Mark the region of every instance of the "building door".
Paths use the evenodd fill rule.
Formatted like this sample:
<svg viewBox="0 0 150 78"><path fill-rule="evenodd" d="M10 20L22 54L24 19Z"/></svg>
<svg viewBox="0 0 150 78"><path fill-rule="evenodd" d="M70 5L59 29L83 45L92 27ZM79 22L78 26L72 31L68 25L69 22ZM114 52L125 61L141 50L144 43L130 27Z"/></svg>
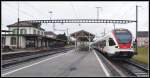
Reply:
<svg viewBox="0 0 150 78"><path fill-rule="evenodd" d="M35 39L33 38L26 38L26 48L35 48Z"/></svg>
<svg viewBox="0 0 150 78"><path fill-rule="evenodd" d="M1 45L2 49L5 45L5 42L6 38L4 37L2 37L2 42L1 40L2 44L1 42L2 46Z"/></svg>

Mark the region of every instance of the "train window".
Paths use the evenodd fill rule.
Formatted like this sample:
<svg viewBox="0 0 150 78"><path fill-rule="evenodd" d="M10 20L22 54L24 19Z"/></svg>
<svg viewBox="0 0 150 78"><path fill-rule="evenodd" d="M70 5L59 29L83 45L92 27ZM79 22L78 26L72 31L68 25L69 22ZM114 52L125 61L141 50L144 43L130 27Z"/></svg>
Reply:
<svg viewBox="0 0 150 78"><path fill-rule="evenodd" d="M104 40L104 46L106 46L106 40Z"/></svg>
<svg viewBox="0 0 150 78"><path fill-rule="evenodd" d="M106 40L103 40L102 43L103 47L106 46Z"/></svg>
<svg viewBox="0 0 150 78"><path fill-rule="evenodd" d="M111 46L115 45L115 43L113 39L111 38L109 38L109 46Z"/></svg>

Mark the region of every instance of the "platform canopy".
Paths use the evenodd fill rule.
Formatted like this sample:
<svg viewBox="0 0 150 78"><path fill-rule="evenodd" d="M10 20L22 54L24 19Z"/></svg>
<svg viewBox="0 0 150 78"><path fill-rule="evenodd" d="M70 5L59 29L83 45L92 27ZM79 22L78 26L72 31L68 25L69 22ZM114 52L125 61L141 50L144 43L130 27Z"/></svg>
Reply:
<svg viewBox="0 0 150 78"><path fill-rule="evenodd" d="M13 31L5 30L1 30L1 32L11 32Z"/></svg>
<svg viewBox="0 0 150 78"><path fill-rule="evenodd" d="M84 30L80 30L80 31L75 32L70 35L78 40L76 41L92 41L94 39L95 35L90 33L91 32L88 32Z"/></svg>

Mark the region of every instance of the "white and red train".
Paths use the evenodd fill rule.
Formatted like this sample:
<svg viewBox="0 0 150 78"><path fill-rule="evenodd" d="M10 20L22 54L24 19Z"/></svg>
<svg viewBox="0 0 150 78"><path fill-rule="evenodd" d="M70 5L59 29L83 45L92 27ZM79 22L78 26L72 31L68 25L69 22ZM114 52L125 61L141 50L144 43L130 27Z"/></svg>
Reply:
<svg viewBox="0 0 150 78"><path fill-rule="evenodd" d="M114 29L116 30L111 30L113 31L109 33L103 37L90 44L91 47L99 50L104 54L110 57L117 57L121 58L119 57L132 58L130 57L134 56L135 52L133 48L133 38L131 32L127 29Z"/></svg>

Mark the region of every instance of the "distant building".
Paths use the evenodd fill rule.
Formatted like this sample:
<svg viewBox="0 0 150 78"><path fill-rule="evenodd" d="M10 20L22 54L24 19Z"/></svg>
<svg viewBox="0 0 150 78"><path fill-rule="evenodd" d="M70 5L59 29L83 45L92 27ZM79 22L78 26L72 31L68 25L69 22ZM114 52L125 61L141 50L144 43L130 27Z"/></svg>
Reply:
<svg viewBox="0 0 150 78"><path fill-rule="evenodd" d="M95 35L91 33L84 30L80 30L80 31L75 32L70 35L76 39L75 42L76 40L75 45L76 43L75 47L76 46L78 50L85 50L89 49L89 45L93 40L95 37Z"/></svg>
<svg viewBox="0 0 150 78"><path fill-rule="evenodd" d="M138 31L137 34L137 40L139 48L140 47L144 47L142 46L148 47L149 43L149 40L148 31Z"/></svg>
<svg viewBox="0 0 150 78"><path fill-rule="evenodd" d="M42 28L41 27L41 23L35 23L28 21L20 21L19 24L19 48L33 48L44 47L48 47L49 43L51 42L51 38L50 38L44 35L46 34L44 32L46 31ZM15 23L7 26L9 30L7 31L11 31L13 32L9 32L6 34L2 34L2 41L0 42L3 42L2 45L6 45L12 47L12 48L16 48L17 46L17 42L18 38L17 40L18 36L17 35L18 23Z"/></svg>
<svg viewBox="0 0 150 78"><path fill-rule="evenodd" d="M47 37L56 38L57 35L53 32L51 31L45 31L44 33Z"/></svg>

